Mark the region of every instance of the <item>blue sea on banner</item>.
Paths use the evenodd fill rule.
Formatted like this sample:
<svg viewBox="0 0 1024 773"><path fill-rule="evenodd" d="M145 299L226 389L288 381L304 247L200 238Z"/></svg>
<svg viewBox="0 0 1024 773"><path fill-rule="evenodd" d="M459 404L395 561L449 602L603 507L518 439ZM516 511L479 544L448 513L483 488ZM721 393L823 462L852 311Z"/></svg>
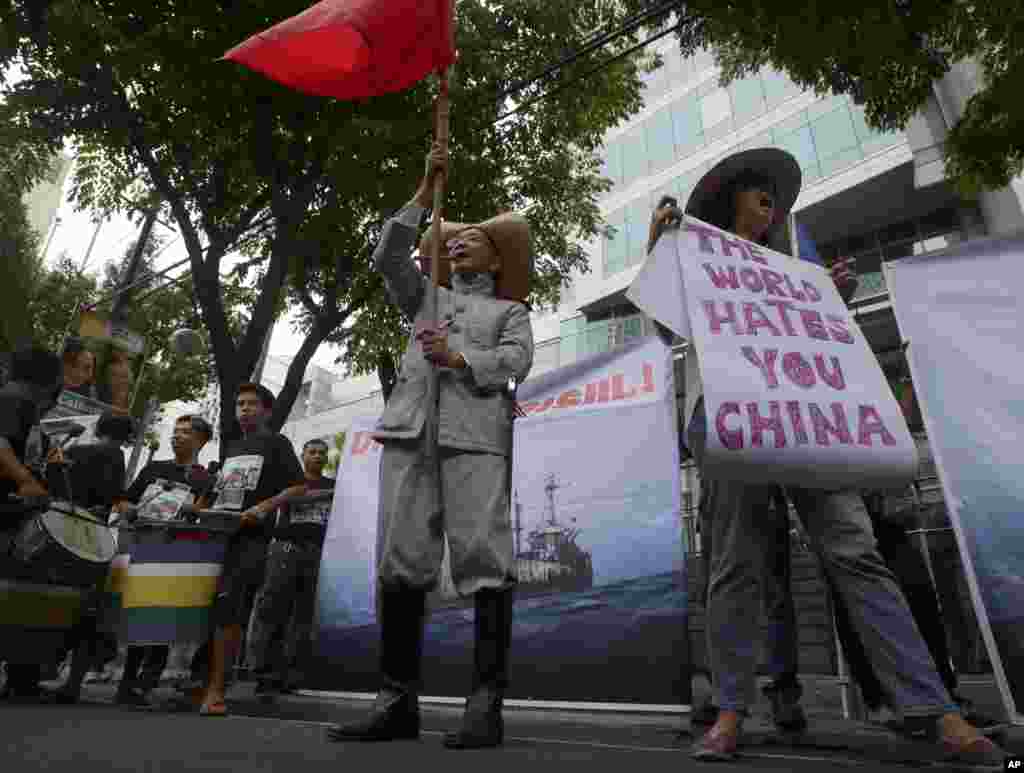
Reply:
<svg viewBox="0 0 1024 773"><path fill-rule="evenodd" d="M671 404L624 405L517 426L514 508L521 527L517 565L521 580L514 611L510 697L543 700L610 701L674 704L690 702L683 537L679 512L678 450ZM318 663L314 680L319 688L370 692L380 687L378 664L379 633L372 601L372 552L376 515L336 512L348 525L332 529L322 571ZM424 640L424 694L461 696L471 687L474 630L472 602L435 592ZM520 401L550 391L550 385L594 372L601 378L638 347L627 347L618 354L599 356L547 375L520 388ZM537 574L556 557L563 567L560 579L540 579Z"/></svg>

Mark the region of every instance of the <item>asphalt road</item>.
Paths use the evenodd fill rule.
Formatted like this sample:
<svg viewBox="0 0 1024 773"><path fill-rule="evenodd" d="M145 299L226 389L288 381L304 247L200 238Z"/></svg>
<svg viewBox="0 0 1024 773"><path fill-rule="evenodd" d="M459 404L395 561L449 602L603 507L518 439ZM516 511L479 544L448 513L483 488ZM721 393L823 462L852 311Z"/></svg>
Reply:
<svg viewBox="0 0 1024 773"><path fill-rule="evenodd" d="M43 771L50 773L161 773L175 771L291 771L337 773L340 764L350 771L444 770L448 773L563 772L595 766L620 771L641 765L644 773L707 769L707 765L691 760L687 751L692 739L678 734L687 724L682 718L661 716L579 715L566 712L506 711L507 742L502 749L453 751L442 748L440 734L457 726L460 711L454 707L429 707L425 711L421 741L383 744L333 744L325 741L325 725L359 716L366 704L291 696L269 706L246 698L234 702L232 717L204 718L193 714L127 709L110 704L110 690L91 688L84 703L74 707L0 704L0 772ZM802 773L840 766L861 771L904 772L937 759L927 747L877 734L870 736L822 727L817 735L797 745L774 745L769 733L755 734L738 762L713 765L713 771L787 770Z"/></svg>

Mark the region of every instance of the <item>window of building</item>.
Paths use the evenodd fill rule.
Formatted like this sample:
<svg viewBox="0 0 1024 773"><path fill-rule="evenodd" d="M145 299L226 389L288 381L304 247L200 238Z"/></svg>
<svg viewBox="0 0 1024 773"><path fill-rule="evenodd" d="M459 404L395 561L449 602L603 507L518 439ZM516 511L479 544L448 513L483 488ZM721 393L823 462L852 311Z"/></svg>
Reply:
<svg viewBox="0 0 1024 773"><path fill-rule="evenodd" d="M863 151L859 145L853 147L840 152L827 159L822 160L820 165L821 175L826 177L837 173L855 164L863 159L864 155Z"/></svg>
<svg viewBox="0 0 1024 773"><path fill-rule="evenodd" d="M766 105L761 78L756 73L741 80L734 81L728 88L732 104L732 110L737 128L755 119L764 113L766 109Z"/></svg>
<svg viewBox="0 0 1024 773"><path fill-rule="evenodd" d="M809 126L805 126L780 137L776 132L775 142L776 146L792 154L802 169L814 167L818 161L812 134Z"/></svg>
<svg viewBox="0 0 1024 773"><path fill-rule="evenodd" d="M703 146L704 142L703 125L698 101L691 94L671 105L676 154L681 158L694 152Z"/></svg>
<svg viewBox="0 0 1024 773"><path fill-rule="evenodd" d="M669 106L660 110L644 122L644 128L648 153L650 172L657 172L671 165L676 159L672 111Z"/></svg>
<svg viewBox="0 0 1024 773"><path fill-rule="evenodd" d="M648 174L647 151L643 126L635 128L623 137L622 144L623 185L628 185L639 177Z"/></svg>
<svg viewBox="0 0 1024 773"><path fill-rule="evenodd" d="M808 112L806 109L795 112L771 127L775 138L785 136L803 127L809 123Z"/></svg>
<svg viewBox="0 0 1024 773"><path fill-rule="evenodd" d="M623 270L625 266L628 243L628 236L626 225L625 210L618 210L607 217L608 224L615 231L605 240L605 261L604 270L605 276L611 276Z"/></svg>
<svg viewBox="0 0 1024 773"><path fill-rule="evenodd" d="M622 155L622 143L618 140L613 140L606 145L604 149L602 172L603 175L612 179L616 186L621 185L623 180Z"/></svg>
<svg viewBox="0 0 1024 773"><path fill-rule="evenodd" d="M624 341L629 341L644 336L645 328L644 319L642 315L637 315L627 318L623 322L623 337Z"/></svg>
<svg viewBox="0 0 1024 773"><path fill-rule="evenodd" d="M892 131L893 132L876 133L869 139L862 142L861 146L865 156L869 156L887 149L903 141L904 135L898 131Z"/></svg>
<svg viewBox="0 0 1024 773"><path fill-rule="evenodd" d="M604 320L587 323L584 336L584 352L585 356L592 356L606 352L610 350L609 337L609 321Z"/></svg>
<svg viewBox="0 0 1024 773"><path fill-rule="evenodd" d="M585 324L585 319L582 315L560 322L559 365L564 366L576 361L580 357L581 349L581 334Z"/></svg>
<svg viewBox="0 0 1024 773"><path fill-rule="evenodd" d="M708 168L707 164L702 164L693 169L678 176L673 182L678 193L679 204L681 208L685 209L686 203L690 195L704 173Z"/></svg>
<svg viewBox="0 0 1024 773"><path fill-rule="evenodd" d="M763 68L760 73L765 95L767 106L772 108L780 104L787 99L800 93L799 87L784 74L771 68Z"/></svg>
<svg viewBox="0 0 1024 773"><path fill-rule="evenodd" d="M645 256L647 243L649 236L649 230L651 210L647 197L643 196L632 201L626 208L626 219L629 235L627 252L625 262L626 266L633 266L642 262Z"/></svg>
<svg viewBox="0 0 1024 773"><path fill-rule="evenodd" d="M700 100L701 119L707 133L731 117L732 111L728 93L725 89L717 88Z"/></svg>
<svg viewBox="0 0 1024 773"><path fill-rule="evenodd" d="M826 175L834 172L837 165L827 163L834 157L844 153L844 159L860 160L862 155L848 108L844 102L839 107L813 120L810 124L819 160ZM856 157L850 156L850 151L856 151ZM844 166L854 162L849 160Z"/></svg>

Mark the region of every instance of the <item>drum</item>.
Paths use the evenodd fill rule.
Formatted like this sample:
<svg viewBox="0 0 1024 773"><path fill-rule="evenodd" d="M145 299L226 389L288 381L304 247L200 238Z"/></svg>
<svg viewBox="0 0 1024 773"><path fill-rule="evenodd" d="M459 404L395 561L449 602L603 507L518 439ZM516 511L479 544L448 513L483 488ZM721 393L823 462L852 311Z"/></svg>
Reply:
<svg viewBox="0 0 1024 773"><path fill-rule="evenodd" d="M53 500L47 510L29 517L12 540L10 556L17 563L23 566L32 580L41 583L82 588L94 586L103 579L116 552L116 541L110 528L83 509L61 500Z"/></svg>
<svg viewBox="0 0 1024 773"><path fill-rule="evenodd" d="M108 582L103 628L114 634L123 645L204 642L212 628L211 612L228 543L234 529L215 526L141 520L133 526L121 529L119 537L119 552L112 562Z"/></svg>

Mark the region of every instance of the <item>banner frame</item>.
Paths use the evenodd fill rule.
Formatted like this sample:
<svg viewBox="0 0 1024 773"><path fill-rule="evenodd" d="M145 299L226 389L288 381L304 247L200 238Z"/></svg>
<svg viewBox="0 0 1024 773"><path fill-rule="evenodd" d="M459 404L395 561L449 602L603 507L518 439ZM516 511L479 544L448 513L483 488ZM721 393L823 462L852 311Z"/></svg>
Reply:
<svg viewBox="0 0 1024 773"><path fill-rule="evenodd" d="M973 559L969 551L958 506L945 471L942 448L932 442L931 448L946 507L954 533L972 604L989 660L992 665L994 678L1009 722L1017 726L1024 726L1024 716L1017 706L1010 689L1001 654L992 631L987 609L983 601ZM920 383L919 376L921 372L916 363L912 340L905 339L900 330L900 340L904 347L907 364L914 382ZM891 279L892 266L883 261L882 268L898 330L901 315ZM930 444L936 424L929 402L919 394L917 398ZM1007 240L1014 235L1005 235L997 237L974 241L971 246L975 248L982 246L986 243ZM929 258L950 257L964 245L959 245L931 254ZM1022 231L1016 236L1024 236Z"/></svg>

